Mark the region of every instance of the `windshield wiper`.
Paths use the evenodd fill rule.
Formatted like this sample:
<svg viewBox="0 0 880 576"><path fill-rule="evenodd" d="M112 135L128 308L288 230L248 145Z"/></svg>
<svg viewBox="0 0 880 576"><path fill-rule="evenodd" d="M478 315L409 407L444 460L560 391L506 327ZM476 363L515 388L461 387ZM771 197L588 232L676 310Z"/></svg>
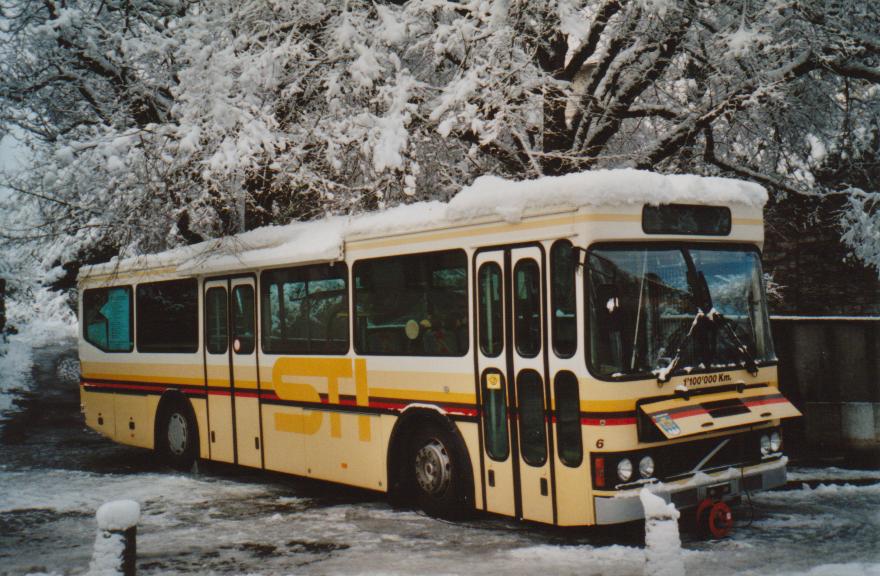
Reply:
<svg viewBox="0 0 880 576"><path fill-rule="evenodd" d="M671 360L665 367L656 369L652 372L657 376L658 385L662 385L670 380L672 372L677 368L680 362L682 350L687 342L693 337L699 326L705 322L710 320L707 314L700 307L695 315L688 331L685 336L681 339Z"/></svg>
<svg viewBox="0 0 880 576"><path fill-rule="evenodd" d="M732 340L735 348L744 359L746 369L752 377L757 376L759 369L757 361L755 357L751 352L746 344L740 338L736 331L734 323L719 312L713 308L707 315L708 320L726 329Z"/></svg>

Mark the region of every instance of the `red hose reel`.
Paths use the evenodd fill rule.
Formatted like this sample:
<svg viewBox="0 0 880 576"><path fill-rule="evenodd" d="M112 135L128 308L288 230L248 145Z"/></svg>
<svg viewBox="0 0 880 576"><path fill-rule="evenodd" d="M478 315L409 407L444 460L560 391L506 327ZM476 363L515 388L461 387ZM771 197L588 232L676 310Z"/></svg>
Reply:
<svg viewBox="0 0 880 576"><path fill-rule="evenodd" d="M715 501L708 498L701 501L696 510L696 521L699 532L705 535L718 539L726 537L730 532L733 526L733 515L729 506L722 501Z"/></svg>

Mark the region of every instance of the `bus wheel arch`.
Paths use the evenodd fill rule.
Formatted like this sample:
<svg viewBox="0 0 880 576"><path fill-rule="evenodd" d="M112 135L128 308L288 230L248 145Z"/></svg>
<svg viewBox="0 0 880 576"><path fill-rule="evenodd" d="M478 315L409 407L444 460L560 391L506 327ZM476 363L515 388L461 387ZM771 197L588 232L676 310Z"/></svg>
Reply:
<svg viewBox="0 0 880 576"><path fill-rule="evenodd" d="M454 422L440 410L427 407L418 407L405 410L394 425L388 446L387 463L389 500L395 505L416 504L430 515L448 518L459 518L465 516L474 509L474 493L473 470L464 439ZM418 465L420 472L415 471Z"/></svg>
<svg viewBox="0 0 880 576"><path fill-rule="evenodd" d="M156 413L154 431L154 449L162 462L178 470L189 470L198 458L199 454L199 432L194 410L188 398L180 392L171 390L164 393L161 398Z"/></svg>

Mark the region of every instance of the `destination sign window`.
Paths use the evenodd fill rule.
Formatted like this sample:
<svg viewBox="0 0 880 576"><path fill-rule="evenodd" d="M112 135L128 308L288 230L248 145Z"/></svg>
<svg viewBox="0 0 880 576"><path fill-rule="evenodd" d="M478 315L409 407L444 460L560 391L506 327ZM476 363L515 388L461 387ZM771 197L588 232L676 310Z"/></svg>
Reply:
<svg viewBox="0 0 880 576"><path fill-rule="evenodd" d="M724 236L729 235L731 231L731 213L728 207L701 206L697 205L665 204L661 205L647 205L643 208L642 219L642 229L647 234L670 234Z"/></svg>

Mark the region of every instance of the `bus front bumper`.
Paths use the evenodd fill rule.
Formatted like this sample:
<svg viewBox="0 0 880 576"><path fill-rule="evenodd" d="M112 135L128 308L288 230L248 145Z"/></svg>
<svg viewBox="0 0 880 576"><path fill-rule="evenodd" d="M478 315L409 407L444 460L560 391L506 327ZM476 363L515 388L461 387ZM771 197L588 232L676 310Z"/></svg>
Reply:
<svg viewBox="0 0 880 576"><path fill-rule="evenodd" d="M695 506L704 499L709 498L716 500L730 500L740 496L743 491L767 490L785 484L787 458L783 456L776 460L742 468L732 468L708 474L698 473L687 479L664 483L650 485L651 492L674 504L679 509ZM644 518L644 512L639 495L642 487L622 489L612 496L596 496L594 500L596 519L596 524L605 525L639 520Z"/></svg>

